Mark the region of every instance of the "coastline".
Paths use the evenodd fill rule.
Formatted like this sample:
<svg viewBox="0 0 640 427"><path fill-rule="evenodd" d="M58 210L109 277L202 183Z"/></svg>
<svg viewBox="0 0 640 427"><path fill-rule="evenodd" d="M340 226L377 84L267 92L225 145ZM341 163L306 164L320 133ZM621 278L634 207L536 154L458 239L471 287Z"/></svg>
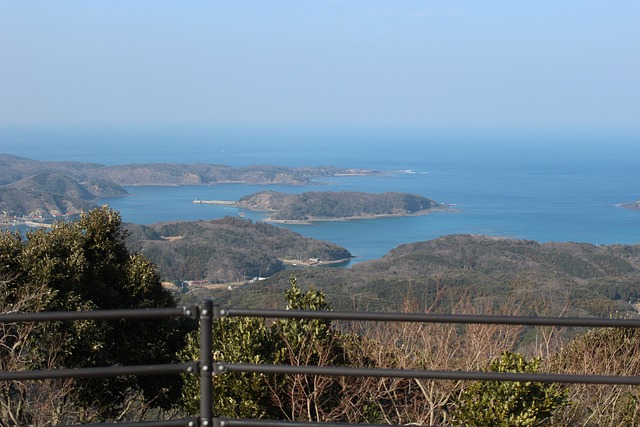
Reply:
<svg viewBox="0 0 640 427"><path fill-rule="evenodd" d="M346 217L319 217L302 220L283 220L267 218L263 221L278 224L309 225L319 222L332 222L358 220L371 220L387 218L419 216L437 212L455 212L455 209L451 209L451 205L443 205L436 207L422 210L410 213L394 214L382 214L362 215Z"/></svg>
<svg viewBox="0 0 640 427"><path fill-rule="evenodd" d="M351 261L354 257L347 258L336 260L320 260L314 261L308 260L282 259L280 260L285 264L291 266L315 267L320 266L331 266L344 263Z"/></svg>
<svg viewBox="0 0 640 427"><path fill-rule="evenodd" d="M37 228L52 228L54 224L46 222L41 222L26 220L17 220L10 222L0 222L0 227L10 228L14 227L25 226Z"/></svg>

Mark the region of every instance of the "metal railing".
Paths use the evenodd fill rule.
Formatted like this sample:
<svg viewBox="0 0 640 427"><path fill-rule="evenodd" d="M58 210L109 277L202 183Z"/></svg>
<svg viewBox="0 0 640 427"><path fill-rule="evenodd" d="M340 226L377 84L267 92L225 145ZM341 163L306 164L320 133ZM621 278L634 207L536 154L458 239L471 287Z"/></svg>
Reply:
<svg viewBox="0 0 640 427"><path fill-rule="evenodd" d="M212 301L208 300L199 306L171 308L79 311L60 312L16 313L0 314L0 323L35 322L94 320L182 318L199 319L199 325L201 345L200 360L186 363L153 365L120 366L43 370L0 372L0 381L42 380L46 379L111 377L135 375L141 376L186 374L191 375L200 374L201 392L201 414L197 417L183 419L117 423L116 425L126 427L170 427L174 426L195 427L213 425L212 390L212 376L211 372L212 362L212 320L213 306ZM82 424L86 427L113 426L115 423Z"/></svg>
<svg viewBox="0 0 640 427"><path fill-rule="evenodd" d="M467 380L622 385L640 385L640 377L634 376L516 373L474 371L409 370L324 366L303 366L229 363L213 360L212 335L213 319L228 317L253 317L269 319L310 319L356 321L474 324L537 326L631 328L640 328L640 319L613 319L546 317L422 314L371 312L245 309L215 307L210 299L198 306L164 309L101 310L89 311L25 313L0 314L0 323L87 320L139 319L183 317L199 320L200 346L200 360L181 364L126 366L48 370L0 372L0 381L31 380L69 378L106 377L133 375L160 375L177 374L200 375L200 415L183 419L116 423L123 427L162 427L167 426L202 427L309 427L313 426L332 427L354 426L358 424L236 419L215 417L213 413L213 376L231 372L275 374L291 374L401 378L413 378L437 380ZM86 427L114 426L114 422L93 424L82 424ZM373 427L372 423L361 426Z"/></svg>

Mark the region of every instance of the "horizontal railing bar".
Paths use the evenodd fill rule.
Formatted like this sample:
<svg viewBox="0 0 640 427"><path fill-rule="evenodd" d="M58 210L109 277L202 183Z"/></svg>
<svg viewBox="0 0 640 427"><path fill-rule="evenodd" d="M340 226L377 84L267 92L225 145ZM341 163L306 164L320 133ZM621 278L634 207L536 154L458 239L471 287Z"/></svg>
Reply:
<svg viewBox="0 0 640 427"><path fill-rule="evenodd" d="M245 317L278 318L369 321L427 322L436 323L481 324L520 325L533 326L563 326L586 327L619 327L640 328L640 319L577 318L563 317L508 316L480 315L432 314L408 313L363 312L305 310L250 309L234 308L224 308L217 311L220 317Z"/></svg>
<svg viewBox="0 0 640 427"><path fill-rule="evenodd" d="M492 381L527 382L560 383L593 384L622 385L640 385L640 377L632 376L607 376L597 375L518 373L463 371L444 371L389 369L369 368L319 366L301 365L303 366L280 365L237 364L217 362L214 369L216 374L227 372L240 372L274 374L294 374L313 375L400 378L412 378L446 380L469 380Z"/></svg>
<svg viewBox="0 0 640 427"><path fill-rule="evenodd" d="M78 378L107 377L112 377L133 375L148 376L178 374L189 374L198 372L198 362L189 362L181 364L147 365L119 366L65 369L47 370L18 371L0 372L0 381L36 380L49 379Z"/></svg>
<svg viewBox="0 0 640 427"><path fill-rule="evenodd" d="M220 361L214 364L214 373L237 372L273 374L344 376L446 380L529 382L613 385L640 385L640 376L588 375L566 374L420 370L365 368L341 366L302 366L280 365L237 364ZM214 317L243 317L366 321L465 324L483 324L537 326L605 327L640 328L640 319L573 318L563 317L507 316L451 314L368 312L222 308L215 306ZM200 362L195 361L181 364L118 366L67 369L0 372L0 381L39 380L50 379L108 377L136 375L144 376L178 374L194 374L200 371ZM182 317L197 318L201 314L199 306L190 307L76 311L28 313L20 312L0 314L0 323L93 320L148 319ZM367 424L283 421L275 420L253 420L213 418L213 426L218 427L339 427L353 426L384 427L380 425ZM199 418L117 423L118 426L129 427L199 427L203 419L201 414ZM80 424L85 427L103 427L115 425L112 423Z"/></svg>
<svg viewBox="0 0 640 427"><path fill-rule="evenodd" d="M137 422L99 423L64 425L57 425L54 427L128 427L195 427L199 425L197 418L190 418L186 419L166 420L143 421ZM46 426L50 427L54 426Z"/></svg>
<svg viewBox="0 0 640 427"><path fill-rule="evenodd" d="M390 427L390 424L363 424L343 422L311 422L289 421L277 420L255 419L240 419L214 418L214 427ZM412 425L412 427L439 427L437 426Z"/></svg>
<svg viewBox="0 0 640 427"><path fill-rule="evenodd" d="M64 321L85 320L106 320L129 319L147 319L181 317L193 317L198 311L198 307L176 307L174 308L123 309L103 310L69 311L28 313L24 312L8 313L0 314L0 323L29 322Z"/></svg>

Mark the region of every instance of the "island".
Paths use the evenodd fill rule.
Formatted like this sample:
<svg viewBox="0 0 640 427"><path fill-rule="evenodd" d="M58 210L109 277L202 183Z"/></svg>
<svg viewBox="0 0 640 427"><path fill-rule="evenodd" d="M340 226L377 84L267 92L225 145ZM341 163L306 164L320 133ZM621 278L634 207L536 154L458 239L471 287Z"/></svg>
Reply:
<svg viewBox="0 0 640 427"><path fill-rule="evenodd" d="M446 206L419 195L398 192L372 193L345 191L320 191L306 192L299 194L290 194L272 191L263 191L243 197L233 205L245 209L272 212L267 221L285 223L307 224L318 221L327 221L361 219L371 219L383 217L398 216L419 215L432 212L436 209L442 209Z"/></svg>

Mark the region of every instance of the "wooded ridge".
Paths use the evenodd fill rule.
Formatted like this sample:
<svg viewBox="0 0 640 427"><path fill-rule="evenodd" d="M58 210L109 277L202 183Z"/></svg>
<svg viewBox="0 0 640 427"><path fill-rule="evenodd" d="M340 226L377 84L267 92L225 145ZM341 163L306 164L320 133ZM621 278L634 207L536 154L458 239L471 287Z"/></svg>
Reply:
<svg viewBox="0 0 640 427"><path fill-rule="evenodd" d="M313 286L326 292L335 309L386 310L400 310L409 302L419 310L428 309L450 312L462 297L468 298L475 304L489 311L506 303L526 313L546 312L558 315L605 316L637 315L636 306L640 299L640 245L595 245L583 243L540 243L533 241L470 235L451 235L424 242L418 242L399 246L380 259L357 264L348 269L301 269L294 272L303 287ZM285 271L262 283L239 288L231 295L213 295L226 304L247 307L259 307L265 303L264 295L276 289L286 289L291 271Z"/></svg>
<svg viewBox="0 0 640 427"><path fill-rule="evenodd" d="M257 210L272 211L269 220L274 221L296 221L305 222L325 220L364 218L373 218L381 216L400 216L426 212L427 210L442 206L434 201L422 196L399 192L371 193L344 191L339 192L327 191L306 192L301 194L288 194L272 191L262 191L242 198L234 205L243 208Z"/></svg>

